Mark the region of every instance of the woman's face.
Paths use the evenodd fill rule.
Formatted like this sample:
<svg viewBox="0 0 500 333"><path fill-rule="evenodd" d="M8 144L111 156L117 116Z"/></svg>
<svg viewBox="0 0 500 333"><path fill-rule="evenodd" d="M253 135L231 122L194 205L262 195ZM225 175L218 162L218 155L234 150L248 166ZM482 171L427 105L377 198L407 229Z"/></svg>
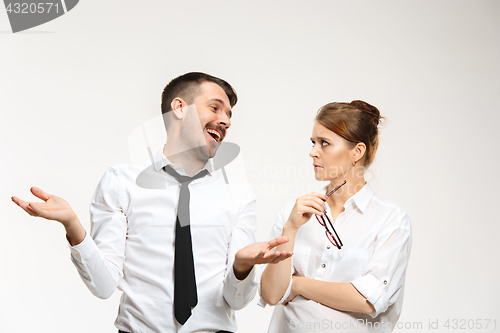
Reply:
<svg viewBox="0 0 500 333"><path fill-rule="evenodd" d="M347 178L347 173L351 168L353 160L354 162L353 153L355 148L351 148L346 140L317 122L314 123L311 140L313 144L313 147L309 155L313 158L313 163L315 174L315 178L319 181L342 181Z"/></svg>

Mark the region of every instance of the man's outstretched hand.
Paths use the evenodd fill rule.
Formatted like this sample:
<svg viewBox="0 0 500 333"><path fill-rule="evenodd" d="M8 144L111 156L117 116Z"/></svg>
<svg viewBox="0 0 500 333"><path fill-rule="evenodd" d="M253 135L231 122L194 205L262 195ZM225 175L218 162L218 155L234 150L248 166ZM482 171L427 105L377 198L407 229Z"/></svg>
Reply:
<svg viewBox="0 0 500 333"><path fill-rule="evenodd" d="M31 190L32 194L45 202L26 202L14 196L12 197L12 201L14 202L32 216L42 217L46 219L58 221L66 226L72 222L76 217L76 215L65 200L56 196L50 195L36 187L32 187Z"/></svg>
<svg viewBox="0 0 500 333"><path fill-rule="evenodd" d="M10 199L25 211L32 216L38 217L42 217L49 220L54 220L60 222L65 227L70 243L73 245L79 244L85 237L85 231L78 218L68 203L63 199L47 193L36 187L32 187L30 190L36 197L43 200L45 202L26 202L14 196Z"/></svg>
<svg viewBox="0 0 500 333"><path fill-rule="evenodd" d="M239 280L243 280L249 273L254 265L259 264L271 264L280 262L292 256L293 253L288 251L272 251L272 249L279 245L289 242L287 236L281 236L266 242L260 242L248 245L237 252L235 256L235 260L233 266L235 275Z"/></svg>

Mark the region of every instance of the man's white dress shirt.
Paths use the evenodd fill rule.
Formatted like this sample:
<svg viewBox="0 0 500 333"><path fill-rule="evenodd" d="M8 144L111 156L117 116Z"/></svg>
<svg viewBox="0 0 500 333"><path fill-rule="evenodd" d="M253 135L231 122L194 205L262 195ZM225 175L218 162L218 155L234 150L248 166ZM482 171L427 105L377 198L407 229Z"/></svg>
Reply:
<svg viewBox="0 0 500 333"><path fill-rule="evenodd" d="M121 330L135 333L158 332L213 332L219 330L235 331L237 327L233 310L241 309L250 302L256 291L255 273L253 269L245 280L240 281L234 275L232 266L236 252L247 245L255 242L255 195L248 183L227 173L228 185L223 178L221 170L212 170L210 159L205 166L210 173L203 178L195 180L190 184L190 216L193 250L198 296L198 303L187 322L182 326L175 321L173 305L173 274L175 227L180 184L163 170L164 165L171 164L160 151L154 157L154 164L146 162L136 165L119 165L111 168L106 172L96 190L90 206L92 224L90 236L86 236L83 242L71 248L72 259L81 277L91 292L99 298L108 298L117 288L123 292L115 326ZM172 164L178 173L186 175L180 165Z"/></svg>
<svg viewBox="0 0 500 333"><path fill-rule="evenodd" d="M273 333L306 332L390 332L400 316L403 300L405 274L411 247L411 229L409 217L403 210L394 204L376 195L367 183L363 188L350 198L344 205L345 210L336 219L334 226L343 244L342 250L338 249L330 243L325 234L325 228L319 224L314 216L304 225L300 227L296 237L292 260L292 274L318 280L333 282L349 282L374 306L375 311L369 315L358 313L339 311L298 296L285 306L276 305L271 321L268 332ZM269 237L273 238L280 235L295 203L288 203L280 213ZM280 304L289 296L291 284ZM326 213L331 216L330 208L325 204ZM266 305L261 298L259 305Z"/></svg>

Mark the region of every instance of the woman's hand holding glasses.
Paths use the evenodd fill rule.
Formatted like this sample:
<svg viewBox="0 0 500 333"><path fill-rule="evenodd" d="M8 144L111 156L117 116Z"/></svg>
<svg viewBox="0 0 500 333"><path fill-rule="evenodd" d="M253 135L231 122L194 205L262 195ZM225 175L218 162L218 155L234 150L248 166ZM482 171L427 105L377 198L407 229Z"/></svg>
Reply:
<svg viewBox="0 0 500 333"><path fill-rule="evenodd" d="M312 217L312 214L316 215L317 220L325 229L325 234L328 240L336 247L340 250L343 245L334 227L332 222L326 213L324 206L327 199L341 187L346 184L346 180L344 182L325 195L315 192L302 196L297 199L287 222L288 226L289 227L296 231Z"/></svg>
<svg viewBox="0 0 500 333"><path fill-rule="evenodd" d="M325 201L327 198L323 193L313 192L306 195L297 198L296 202L294 206L287 222L288 226L293 229L297 230L303 225L311 218L313 214L321 216L324 214L324 209Z"/></svg>

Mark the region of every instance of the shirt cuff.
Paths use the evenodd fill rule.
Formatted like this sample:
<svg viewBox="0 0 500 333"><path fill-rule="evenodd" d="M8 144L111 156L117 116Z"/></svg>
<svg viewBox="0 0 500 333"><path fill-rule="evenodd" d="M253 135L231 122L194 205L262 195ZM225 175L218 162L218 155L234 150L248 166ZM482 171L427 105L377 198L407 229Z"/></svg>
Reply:
<svg viewBox="0 0 500 333"><path fill-rule="evenodd" d="M240 280L235 276L234 271L234 269L231 265L231 268L229 274L228 279L232 287L233 287L237 290L243 289L250 284L254 285L255 283L256 272L255 265L254 265L251 270L250 272L245 279L241 280Z"/></svg>
<svg viewBox="0 0 500 333"><path fill-rule="evenodd" d="M68 242L73 259L80 263L83 263L84 261L89 259L97 249L97 246L88 233L87 233L83 241L75 246L71 246Z"/></svg>
<svg viewBox="0 0 500 333"><path fill-rule="evenodd" d="M375 311L369 315L374 318L379 314L387 310L388 306L388 299L386 295L386 288L389 284L389 279L390 278L386 277L380 280L372 274L368 274L351 281L351 284L374 306Z"/></svg>
<svg viewBox="0 0 500 333"><path fill-rule="evenodd" d="M253 298L255 294L256 288L256 269L254 265L251 270L247 277L242 280L237 279L234 273L234 269L231 265L225 282L229 284L227 288L228 289L224 288L224 295L226 300L231 307L235 310L241 309L249 303Z"/></svg>

